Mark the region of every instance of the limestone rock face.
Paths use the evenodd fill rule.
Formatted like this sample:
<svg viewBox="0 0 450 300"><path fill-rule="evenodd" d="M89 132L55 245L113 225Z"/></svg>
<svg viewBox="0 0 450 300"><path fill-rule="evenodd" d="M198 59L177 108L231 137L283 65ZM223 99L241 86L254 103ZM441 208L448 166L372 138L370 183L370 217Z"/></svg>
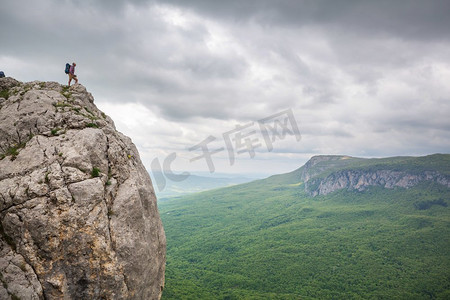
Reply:
<svg viewBox="0 0 450 300"><path fill-rule="evenodd" d="M345 167L345 162L363 161L366 159L357 158L353 158L346 156L315 156L305 164L300 173L300 178L305 184L305 189L311 196L324 195L343 189L363 191L372 186L377 186L389 189L398 187L403 188L409 188L426 181L435 182L444 186L450 188L450 176L435 171L420 171L396 170L388 165L371 170L370 168L362 169Z"/></svg>
<svg viewBox="0 0 450 300"><path fill-rule="evenodd" d="M113 121L94 105L92 95L81 85L75 85L69 88L53 82L40 82L22 83L10 78L0 78L0 299L89 299L160 299L164 281L166 239L157 208L156 199L150 178L141 162L136 148L129 138L116 131Z"/></svg>
<svg viewBox="0 0 450 300"><path fill-rule="evenodd" d="M371 186L379 186L390 189L397 187L406 188L412 187L424 181L429 181L436 182L446 187L450 188L450 179L447 177L436 172L425 172L421 174L411 174L407 172L400 172L389 170L383 170L372 172L363 172L351 170L347 170L330 174L330 175L323 179L321 178L315 178L311 179L305 183L305 188L312 196L321 195L325 195L341 189L363 191Z"/></svg>

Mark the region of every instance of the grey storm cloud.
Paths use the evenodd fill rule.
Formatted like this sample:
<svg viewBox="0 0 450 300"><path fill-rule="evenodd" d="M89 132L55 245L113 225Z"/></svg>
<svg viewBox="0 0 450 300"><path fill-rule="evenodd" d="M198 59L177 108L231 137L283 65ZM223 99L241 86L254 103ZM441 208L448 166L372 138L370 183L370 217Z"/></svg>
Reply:
<svg viewBox="0 0 450 300"><path fill-rule="evenodd" d="M145 141L145 132L153 132L166 149L175 147L162 132L178 132L177 146L187 141L194 145L210 134L217 135L239 123L251 122L289 108L296 112L305 138L301 145L284 145L283 152L343 153L353 155L368 153L388 155L389 146L406 154L419 154L450 148L449 130L450 98L450 41L448 31L450 27L450 0L421 1L417 0L361 0L284 0L214 1L154 0L74 1L44 0L40 1L6 0L0 4L0 35L3 40L0 51L0 69L20 80L50 80L67 81L61 69L66 62L76 61L80 80L101 101L113 105L138 105L159 118L162 128L152 129L152 125L143 125L136 140ZM414 132L433 136L432 142L418 136ZM397 145L400 135L405 142L404 149ZM346 151L352 146L352 154Z"/></svg>
<svg viewBox="0 0 450 300"><path fill-rule="evenodd" d="M237 0L225 1L218 1L200 0L194 1L168 0L164 2L195 10L216 17L245 22L250 19L255 21L273 25L290 26L317 25L326 27L330 30L336 28L364 34L398 35L414 39L449 39L446 28L450 28L450 21L448 17L448 11L450 11L450 2L446 0L423 1L419 0L401 0L397 1L383 0L338 0L334 1L324 0L259 0L241 1Z"/></svg>

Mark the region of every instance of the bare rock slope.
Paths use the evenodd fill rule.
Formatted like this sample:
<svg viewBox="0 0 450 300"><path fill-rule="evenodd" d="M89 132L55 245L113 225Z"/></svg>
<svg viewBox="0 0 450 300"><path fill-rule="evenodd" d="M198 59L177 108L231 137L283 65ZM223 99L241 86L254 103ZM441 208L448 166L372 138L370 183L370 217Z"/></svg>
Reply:
<svg viewBox="0 0 450 300"><path fill-rule="evenodd" d="M165 235L157 208L156 199L150 178L141 162L136 148L129 138L116 131L113 121L94 105L92 96L81 84L68 88L54 82L40 82L22 83L10 78L1 78L0 84L0 299L159 299L164 285L165 257Z"/></svg>
<svg viewBox="0 0 450 300"><path fill-rule="evenodd" d="M446 154L435 154L422 157L395 157L383 159L369 159L357 158L346 156L316 156L310 159L298 172L300 180L305 183L305 189L311 196L324 195L343 189L361 191L373 186L377 186L389 189L398 187L403 188L409 188L424 182L434 182L450 188L450 155Z"/></svg>

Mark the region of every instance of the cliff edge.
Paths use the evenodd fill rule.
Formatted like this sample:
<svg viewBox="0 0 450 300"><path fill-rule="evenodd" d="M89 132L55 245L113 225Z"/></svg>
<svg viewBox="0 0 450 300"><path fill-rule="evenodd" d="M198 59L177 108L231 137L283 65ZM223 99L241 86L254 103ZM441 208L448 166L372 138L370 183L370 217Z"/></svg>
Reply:
<svg viewBox="0 0 450 300"><path fill-rule="evenodd" d="M358 158L347 156L314 156L301 168L295 171L301 181L305 183L305 189L311 196L326 195L341 189L362 191L372 186L377 186L390 189L398 187L403 188L409 188L424 182L434 182L450 188L450 155L446 154L435 154L421 157L394 157L379 159L370 159Z"/></svg>
<svg viewBox="0 0 450 300"><path fill-rule="evenodd" d="M10 78L0 78L0 299L160 299L164 281L166 240L157 208L156 199L150 178L140 160L137 149L129 138L116 131L113 121L96 107L92 95L81 85L75 85L69 88L54 82L38 82L22 83Z"/></svg>

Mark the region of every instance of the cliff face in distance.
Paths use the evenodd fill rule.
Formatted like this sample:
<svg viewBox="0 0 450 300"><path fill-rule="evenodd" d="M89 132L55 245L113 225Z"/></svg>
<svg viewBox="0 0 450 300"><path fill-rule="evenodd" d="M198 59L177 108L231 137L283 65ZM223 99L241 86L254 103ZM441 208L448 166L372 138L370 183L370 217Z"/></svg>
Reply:
<svg viewBox="0 0 450 300"><path fill-rule="evenodd" d="M347 156L316 156L312 158L301 168L297 171L301 180L305 183L305 189L311 196L325 195L341 189L362 191L371 186L379 186L390 189L395 187L408 188L425 181L435 182L450 188L450 155L436 154L423 157L396 157L381 159L371 159L355 158Z"/></svg>
<svg viewBox="0 0 450 300"><path fill-rule="evenodd" d="M69 88L54 82L40 82L22 83L10 78L1 78L0 84L0 299L103 299L160 299L164 281L166 240L157 208L155 195L150 178L141 162L136 148L129 138L116 131L112 120L94 106L92 95L81 85L75 85Z"/></svg>

